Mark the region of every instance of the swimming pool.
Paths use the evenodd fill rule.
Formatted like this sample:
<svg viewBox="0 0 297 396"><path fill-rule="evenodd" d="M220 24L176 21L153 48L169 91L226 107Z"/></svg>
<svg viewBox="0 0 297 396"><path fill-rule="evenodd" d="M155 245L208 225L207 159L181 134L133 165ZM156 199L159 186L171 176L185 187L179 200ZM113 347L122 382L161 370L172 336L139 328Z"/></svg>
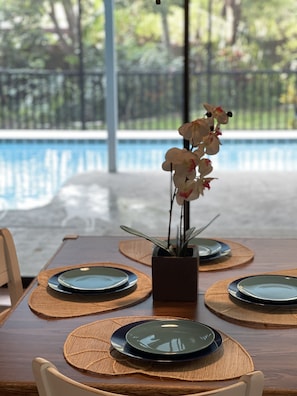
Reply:
<svg viewBox="0 0 297 396"><path fill-rule="evenodd" d="M49 139L29 140L17 140L1 139L0 144L0 210L7 209L28 209L48 203L68 179L76 174L94 170L99 171L107 171L108 153L106 140L53 140ZM211 158L216 169L222 171L234 170L251 171L297 171L297 139L222 139L223 145L219 154ZM119 139L117 169L121 172L146 171L154 170L162 172L161 167L165 153L171 146L182 147L182 139L139 139Z"/></svg>

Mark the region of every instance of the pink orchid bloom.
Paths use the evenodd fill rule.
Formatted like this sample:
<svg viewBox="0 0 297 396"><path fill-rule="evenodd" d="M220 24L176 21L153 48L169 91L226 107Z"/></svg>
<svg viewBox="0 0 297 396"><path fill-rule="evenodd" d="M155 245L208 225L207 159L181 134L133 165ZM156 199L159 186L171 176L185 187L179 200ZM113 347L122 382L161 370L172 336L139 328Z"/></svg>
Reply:
<svg viewBox="0 0 297 396"><path fill-rule="evenodd" d="M214 133L215 133L217 137L222 135L221 129L220 128L220 124L217 124L215 128Z"/></svg>
<svg viewBox="0 0 297 396"><path fill-rule="evenodd" d="M192 172L188 172L181 166L176 169L174 174L173 177L173 182L176 188L179 188L184 185L185 181L191 181L195 179L197 175L196 174L196 168L191 171Z"/></svg>
<svg viewBox="0 0 297 396"><path fill-rule="evenodd" d="M201 159L198 166L199 172L201 177L203 177L211 173L213 169L211 160L207 159L208 158L204 158L202 159Z"/></svg>
<svg viewBox="0 0 297 396"><path fill-rule="evenodd" d="M192 152L185 149L172 148L167 151L165 156L165 160L162 165L162 170L168 171L175 170L176 173L185 178L193 178L193 174L196 175L196 167L200 159Z"/></svg>
<svg viewBox="0 0 297 396"><path fill-rule="evenodd" d="M199 179L183 181L185 182L184 183L178 187L177 193L176 196L176 201L179 205L183 205L185 201L189 201L196 200L200 195L204 195L204 190L207 189L205 188L210 189L210 182L214 179L212 178L197 178Z"/></svg>
<svg viewBox="0 0 297 396"><path fill-rule="evenodd" d="M191 200L190 197L192 197L195 190L195 198L193 197L192 199L196 199L200 196L198 195L200 194L196 195L198 190L196 188L196 180L186 180L188 181L183 181L183 182L178 188L176 196L176 201L178 205L183 205L185 201L187 201Z"/></svg>
<svg viewBox="0 0 297 396"><path fill-rule="evenodd" d="M212 132L210 132L204 139L205 150L206 154L211 155L217 154L219 151L220 145L221 143L216 133Z"/></svg>
<svg viewBox="0 0 297 396"><path fill-rule="evenodd" d="M229 117L233 116L231 112L226 112L222 107L218 106L217 107L206 103L203 104L204 107L207 111L209 113L216 119L219 124L227 124L229 120Z"/></svg>
<svg viewBox="0 0 297 396"><path fill-rule="evenodd" d="M208 189L212 188L210 186L210 182L215 179L213 178L206 178L204 179L203 180L203 191L206 187Z"/></svg>
<svg viewBox="0 0 297 396"><path fill-rule="evenodd" d="M209 133L210 128L213 124L213 118L209 117L211 118L200 118L193 121L192 122L183 124L178 130L180 134L181 135L193 145L193 147L197 147L202 141L205 136Z"/></svg>

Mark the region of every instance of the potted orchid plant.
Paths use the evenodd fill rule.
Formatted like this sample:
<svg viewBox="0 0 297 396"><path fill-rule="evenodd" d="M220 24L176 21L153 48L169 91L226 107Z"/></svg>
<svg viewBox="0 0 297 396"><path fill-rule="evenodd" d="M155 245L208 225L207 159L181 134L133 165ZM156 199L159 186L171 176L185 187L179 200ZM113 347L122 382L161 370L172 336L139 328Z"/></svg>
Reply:
<svg viewBox="0 0 297 396"><path fill-rule="evenodd" d="M204 195L204 191L210 188L210 184L214 178L209 176L213 169L211 160L208 157L218 153L220 148L221 143L219 137L222 134L220 124L227 124L233 113L225 111L222 107L204 104L205 112L204 116L193 121L183 124L178 130L179 134L189 143L189 148L185 148L181 149L176 147L170 148L165 155L165 160L162 165L162 169L171 173L169 222L167 239L154 238L132 228L122 225L121 228L129 233L146 239L152 242L155 246L160 248L166 255L173 256L183 257L187 256L188 246L191 241L211 224L219 215L215 216L209 223L198 229L194 227L184 229L184 206L185 201L193 201ZM172 218L174 203L175 201L180 207L180 219L176 238L171 238Z"/></svg>

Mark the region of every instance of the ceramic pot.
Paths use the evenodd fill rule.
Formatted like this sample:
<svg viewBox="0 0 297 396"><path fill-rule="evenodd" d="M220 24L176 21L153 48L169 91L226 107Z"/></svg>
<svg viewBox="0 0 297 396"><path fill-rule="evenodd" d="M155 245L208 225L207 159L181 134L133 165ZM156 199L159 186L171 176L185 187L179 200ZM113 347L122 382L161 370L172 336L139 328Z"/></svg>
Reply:
<svg viewBox="0 0 297 396"><path fill-rule="evenodd" d="M183 257L170 256L166 251L158 247L154 247L152 258L152 292L154 301L191 302L197 301L198 293L199 254L197 245L188 247L187 256Z"/></svg>

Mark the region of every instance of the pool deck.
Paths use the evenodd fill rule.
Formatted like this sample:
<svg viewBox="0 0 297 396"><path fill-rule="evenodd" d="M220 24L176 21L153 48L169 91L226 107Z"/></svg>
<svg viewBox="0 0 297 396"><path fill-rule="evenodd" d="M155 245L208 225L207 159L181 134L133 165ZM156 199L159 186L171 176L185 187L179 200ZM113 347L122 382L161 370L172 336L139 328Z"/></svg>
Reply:
<svg viewBox="0 0 297 396"><path fill-rule="evenodd" d="M48 204L28 210L9 210L0 212L1 227L9 227L15 239L22 276L35 276L51 257L61 243L64 236L69 234L96 235L113 235L128 236L120 228L121 223L130 226L152 235L167 235L169 201L168 194L169 182L168 173L160 171L127 173L90 172L76 175L66 182ZM297 183L296 172L268 171L263 172L229 171L220 172L215 169L213 175L219 179L213 181L211 191L207 191L204 197L191 203L191 225L201 227L217 214L222 214L201 236L230 238L239 236L244 237L297 238ZM30 140L48 139L95 140L107 138L107 131L76 131L0 130L0 139ZM297 130L274 131L223 131L223 139L297 139ZM178 131L118 131L117 135L118 139L179 139Z"/></svg>
<svg viewBox="0 0 297 396"><path fill-rule="evenodd" d="M28 210L10 210L0 213L1 225L10 229L15 239L22 276L35 276L52 256L61 243L64 236L69 234L92 235L121 235L124 240L127 235L120 228L121 224L130 226L152 235L166 235L167 229L169 202L168 189L169 184L168 173L162 172L105 173L95 171L74 176L64 184L58 193L47 205ZM220 237L224 238L241 237L297 238L297 172L257 172L229 171L223 172L213 171L218 180L213 181L211 190L198 200L191 203L191 226L202 226L219 213L220 217L201 235L207 237Z"/></svg>

